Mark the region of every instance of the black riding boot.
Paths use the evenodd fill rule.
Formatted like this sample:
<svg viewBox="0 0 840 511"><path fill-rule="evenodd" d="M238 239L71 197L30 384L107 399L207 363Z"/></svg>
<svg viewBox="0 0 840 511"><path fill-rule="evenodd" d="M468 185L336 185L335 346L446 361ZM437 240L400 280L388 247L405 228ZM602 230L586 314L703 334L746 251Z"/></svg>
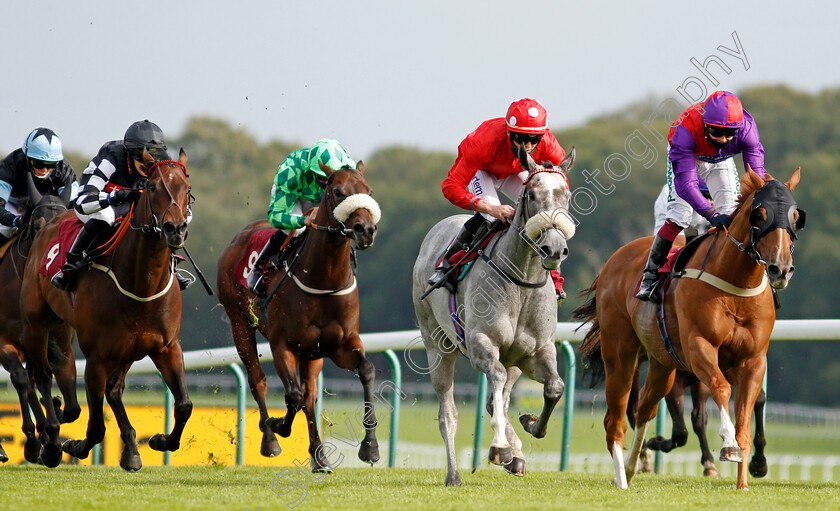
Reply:
<svg viewBox="0 0 840 511"><path fill-rule="evenodd" d="M249 289L259 296L258 288L263 276L262 265L273 255L279 250L288 234L279 229L270 237L267 243L258 256L251 271L246 280Z"/></svg>
<svg viewBox="0 0 840 511"><path fill-rule="evenodd" d="M65 290L69 288L77 271L80 267L85 255L85 251L97 235L110 224L102 220L94 219L87 221L78 234L66 256L66 260L60 271L53 276L51 280L52 284L60 289Z"/></svg>
<svg viewBox="0 0 840 511"><path fill-rule="evenodd" d="M643 277L638 291L635 297L643 301L652 301L657 302L657 296L653 294L653 290L658 280L658 269L666 262L668 254L674 242L657 235L653 242L645 268L643 271Z"/></svg>
<svg viewBox="0 0 840 511"><path fill-rule="evenodd" d="M477 213L466 222L448 248L441 261L440 265L435 268L435 272L426 282L433 287L438 287L443 281L447 271L451 265L448 259L462 249L466 250L472 242L476 233L485 221L484 217L481 214Z"/></svg>

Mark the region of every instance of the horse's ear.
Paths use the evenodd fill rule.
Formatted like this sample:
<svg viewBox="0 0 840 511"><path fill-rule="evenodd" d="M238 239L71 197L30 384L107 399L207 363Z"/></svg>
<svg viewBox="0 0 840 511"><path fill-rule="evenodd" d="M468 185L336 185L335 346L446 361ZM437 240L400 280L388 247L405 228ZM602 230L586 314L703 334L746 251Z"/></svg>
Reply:
<svg viewBox="0 0 840 511"><path fill-rule="evenodd" d="M362 160L359 160L356 165L356 169L362 174L364 174L365 170L365 166Z"/></svg>
<svg viewBox="0 0 840 511"><path fill-rule="evenodd" d="M28 196L31 206L38 204L42 199L42 194L38 191L33 178L31 172L26 172L27 180Z"/></svg>
<svg viewBox="0 0 840 511"><path fill-rule="evenodd" d="M573 165L576 157L576 151L573 145L571 150L560 164L559 166L562 171L567 174Z"/></svg>
<svg viewBox="0 0 840 511"><path fill-rule="evenodd" d="M320 169L324 172L327 178L333 173L334 173L334 170L326 165L319 161L319 165Z"/></svg>
<svg viewBox="0 0 840 511"><path fill-rule="evenodd" d="M181 147L179 153L179 162L184 166L187 162L187 155L183 147Z"/></svg>
<svg viewBox="0 0 840 511"><path fill-rule="evenodd" d="M797 167L794 171L790 179L785 184L792 192L798 184L800 180L800 171L801 167Z"/></svg>
<svg viewBox="0 0 840 511"><path fill-rule="evenodd" d="M154 157L150 154L146 147L144 145L144 149L142 157L144 163L148 164L152 164L155 163Z"/></svg>
<svg viewBox="0 0 840 511"><path fill-rule="evenodd" d="M530 173L537 169L537 165L533 159L525 148L525 144L520 144L518 149L518 153L517 155L520 162L522 168Z"/></svg>

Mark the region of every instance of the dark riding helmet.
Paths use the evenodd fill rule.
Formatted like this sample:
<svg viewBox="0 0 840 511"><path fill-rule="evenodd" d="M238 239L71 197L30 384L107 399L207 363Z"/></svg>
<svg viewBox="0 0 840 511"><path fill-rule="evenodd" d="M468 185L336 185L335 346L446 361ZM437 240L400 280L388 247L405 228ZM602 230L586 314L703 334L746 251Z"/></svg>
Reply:
<svg viewBox="0 0 840 511"><path fill-rule="evenodd" d="M167 146L165 144L163 132L156 124L147 120L134 122L126 131L122 142L127 150L138 149L142 151L144 147L150 150L155 149L166 150Z"/></svg>

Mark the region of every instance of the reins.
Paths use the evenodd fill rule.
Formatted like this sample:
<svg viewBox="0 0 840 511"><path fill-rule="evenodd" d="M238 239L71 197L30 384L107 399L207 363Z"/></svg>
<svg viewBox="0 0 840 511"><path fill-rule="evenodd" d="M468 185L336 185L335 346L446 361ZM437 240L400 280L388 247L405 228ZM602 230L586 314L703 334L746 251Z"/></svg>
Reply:
<svg viewBox="0 0 840 511"><path fill-rule="evenodd" d="M113 270L114 259L116 255L115 248L124 238L129 229L147 234L156 234L158 238L162 237L162 230L152 207L150 194L143 194L146 198L146 204L152 218L151 222L138 227L132 225L136 211L136 202L131 203L128 213L110 238L93 250L94 254L91 257L91 267L107 274L114 282L120 293L136 301L143 302L152 301L165 295L170 289L174 280L174 265L170 262L169 270L170 276L164 289L148 297L142 297L124 289L118 280ZM184 173L184 177L189 177L186 168L181 162L173 160L163 160L153 164L143 176L151 175L154 169L164 164L178 165ZM167 212L173 204L182 209L175 201L174 197L161 173L161 184L170 199L170 203L161 215L161 219L165 218ZM104 256L110 253L113 254L107 266L92 262L92 258ZM144 192L148 188L149 180L145 179L139 190ZM188 189L188 195L192 197Z"/></svg>

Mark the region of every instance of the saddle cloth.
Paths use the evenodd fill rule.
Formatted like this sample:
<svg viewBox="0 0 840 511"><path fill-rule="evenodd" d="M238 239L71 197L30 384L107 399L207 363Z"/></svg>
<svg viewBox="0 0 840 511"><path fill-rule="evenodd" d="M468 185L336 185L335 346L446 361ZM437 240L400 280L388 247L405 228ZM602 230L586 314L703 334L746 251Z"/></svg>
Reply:
<svg viewBox="0 0 840 511"><path fill-rule="evenodd" d="M50 241L39 269L39 273L51 278L61 269L65 262L66 258L66 253L71 247L78 233L84 225L80 218L74 217L64 220L59 227L57 236Z"/></svg>
<svg viewBox="0 0 840 511"><path fill-rule="evenodd" d="M265 229L256 232L249 238L243 258L237 264L235 268L236 275L241 284L247 288L247 278L253 270L254 265L260 253L267 243L269 239L278 229Z"/></svg>

